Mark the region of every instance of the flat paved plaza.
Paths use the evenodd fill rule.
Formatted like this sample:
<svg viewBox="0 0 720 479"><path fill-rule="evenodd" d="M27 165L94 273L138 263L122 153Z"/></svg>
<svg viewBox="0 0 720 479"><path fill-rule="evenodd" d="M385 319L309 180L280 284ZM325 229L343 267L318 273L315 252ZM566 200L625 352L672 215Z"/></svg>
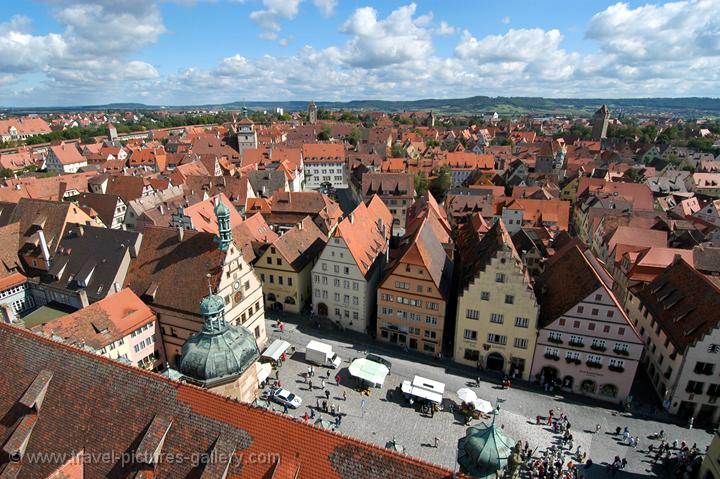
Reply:
<svg viewBox="0 0 720 479"><path fill-rule="evenodd" d="M452 413L446 408L430 417L422 414L406 403L399 392L399 384L418 375L445 383L445 402L460 403L455 392L462 387L471 387L479 397L501 407L495 421L513 439L527 442L538 454L550 445L559 444L559 437L546 425L535 425L536 415L546 417L552 408L558 416L561 412L568 415L575 449L579 444L596 465L587 472L586 477L611 477L604 466L616 456L627 458L628 466L615 477L671 477L659 466L653 467L646 453L648 445L660 443L647 437L663 429L667 439L695 443L702 452L713 437L709 432L618 412L613 406L590 404L581 398L567 398L538 391L515 388L502 390L494 381L482 381L478 388L472 372L443 361L403 353L398 349L368 340L367 336L331 330L327 325L318 330L308 319L283 315L284 331L280 332L275 326L275 320L268 320L267 328L270 339L283 338L296 347L296 353L280 368L279 379L283 387L299 395L303 401L303 407L288 413L300 419L326 397L319 384L328 369L317 367L311 391L304 379L309 364L304 360L305 345L314 338L333 345L334 350L343 360L341 368L331 371L325 387L330 393L329 404L338 405L343 418L338 432L383 446L394 437L408 454L452 469L456 467L457 442L465 433L466 428L460 415ZM368 397L353 390L354 382L346 369L354 358L363 357L368 352L378 353L392 362L392 371L382 388L373 389ZM640 438L637 448L628 447L614 434L616 427L627 427L632 435ZM339 372L341 378L340 385L335 384L335 376ZM595 433L596 423L601 425L600 433ZM489 421L472 421L471 426ZM329 414L321 413L323 417L334 420ZM435 448L435 437L440 440Z"/></svg>

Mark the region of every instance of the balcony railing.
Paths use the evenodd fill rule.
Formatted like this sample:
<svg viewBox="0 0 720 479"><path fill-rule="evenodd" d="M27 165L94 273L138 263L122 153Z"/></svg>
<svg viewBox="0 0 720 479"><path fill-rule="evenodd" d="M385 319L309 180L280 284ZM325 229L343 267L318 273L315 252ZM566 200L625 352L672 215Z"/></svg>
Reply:
<svg viewBox="0 0 720 479"><path fill-rule="evenodd" d="M576 347L584 347L584 341L570 340L568 344L571 346Z"/></svg>
<svg viewBox="0 0 720 479"><path fill-rule="evenodd" d="M625 356L627 356L629 355L629 351L626 349L614 349L614 353Z"/></svg>
<svg viewBox="0 0 720 479"><path fill-rule="evenodd" d="M576 358L566 357L566 362L569 364L573 363L578 365L582 363L581 362L580 358Z"/></svg>
<svg viewBox="0 0 720 479"><path fill-rule="evenodd" d="M590 348L595 351L606 351L606 346L597 344L591 344Z"/></svg>
<svg viewBox="0 0 720 479"><path fill-rule="evenodd" d="M552 354L550 353L546 353L545 356L545 358L550 360L557 361L560 359L559 355Z"/></svg>
<svg viewBox="0 0 720 479"><path fill-rule="evenodd" d="M557 344L562 344L563 342L563 340L561 338L553 337L552 336L548 338L548 341Z"/></svg>
<svg viewBox="0 0 720 479"><path fill-rule="evenodd" d="M594 368L598 369L602 368L602 364L598 362L594 361L586 361L586 365L590 368Z"/></svg>
<svg viewBox="0 0 720 479"><path fill-rule="evenodd" d="M617 372L622 372L624 371L624 367L622 366L611 365L607 367L609 370Z"/></svg>

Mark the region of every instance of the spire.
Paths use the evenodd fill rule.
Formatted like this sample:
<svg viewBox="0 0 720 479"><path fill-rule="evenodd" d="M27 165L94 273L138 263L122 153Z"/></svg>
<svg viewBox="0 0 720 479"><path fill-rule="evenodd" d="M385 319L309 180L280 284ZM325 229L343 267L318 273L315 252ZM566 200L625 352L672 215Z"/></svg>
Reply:
<svg viewBox="0 0 720 479"><path fill-rule="evenodd" d="M218 194L216 201L214 211L217 220L218 228L218 235L215 240L220 250L226 251L232 241L232 232L230 220L230 208L223 203L221 194Z"/></svg>

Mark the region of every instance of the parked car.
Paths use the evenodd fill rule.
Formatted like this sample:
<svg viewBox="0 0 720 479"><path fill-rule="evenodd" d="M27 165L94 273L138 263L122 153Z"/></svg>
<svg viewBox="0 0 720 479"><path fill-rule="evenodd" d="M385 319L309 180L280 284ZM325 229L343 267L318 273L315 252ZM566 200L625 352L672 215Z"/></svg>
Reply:
<svg viewBox="0 0 720 479"><path fill-rule="evenodd" d="M302 403L302 399L298 396L291 392L287 390L279 388L274 388L270 390L269 397L272 401L276 402L282 405L285 405L291 408L296 408L300 407Z"/></svg>
<svg viewBox="0 0 720 479"><path fill-rule="evenodd" d="M366 359L369 361L381 364L386 366L387 367L389 372L391 372L392 365L391 362L382 357L375 354L370 353L366 355Z"/></svg>

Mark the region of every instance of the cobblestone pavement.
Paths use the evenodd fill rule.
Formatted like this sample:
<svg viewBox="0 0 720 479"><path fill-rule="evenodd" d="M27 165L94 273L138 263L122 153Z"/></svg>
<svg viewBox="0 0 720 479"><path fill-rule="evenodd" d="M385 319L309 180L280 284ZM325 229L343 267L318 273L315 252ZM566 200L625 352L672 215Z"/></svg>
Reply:
<svg viewBox="0 0 720 479"><path fill-rule="evenodd" d="M457 440L464 436L466 428L460 416L446 410L436 413L433 418L422 415L404 402L400 394L395 391L403 381L418 375L446 383L445 398L460 404L455 392L462 387L471 387L480 397L500 406L496 421L512 439L526 441L539 453L551 444L559 444L559 436L554 434L548 426L535 424L536 414L546 417L551 408L558 414L563 411L569 418L575 446L580 445L598 466L593 466L586 475L589 479L610 477L604 466L616 456L627 457L628 467L615 477L670 477L661 469L653 469L645 453L650 442L648 436L663 429L668 439L696 443L702 452L712 439L711 433L701 429L691 429L641 416L621 413L611 406L590 403L582 398L571 398L545 393L531 387L501 390L494 380L482 380L479 387L475 386L475 373L446 361L435 360L411 353L402 353L399 349L369 340L368 336L336 331L327 323L319 330L309 318L283 314L284 332L279 331L272 320L268 319L267 330L271 339L283 338L296 347L296 353L281 367L279 375L282 387L297 393L303 400L303 407L289 413L300 418L325 397L319 383L327 368L316 368L313 391L309 391L303 377L308 366L304 359L304 347L312 339L318 339L333 345L335 352L344 360L340 368L341 383L337 386L334 378L338 370L331 371L326 387L331 394L329 403L339 405L343 418L338 432L384 446L393 436L408 454L452 469L456 467ZM347 369L352 359L364 356L368 351L380 354L392 362L392 372L381 389L373 389L370 396L363 396L354 390ZM631 448L621 443L615 435L615 427L629 427L631 434L639 437L639 447ZM594 433L596 424L602 425L599 433ZM438 448L434 447L434 437L439 439ZM342 400L343 391L348 400Z"/></svg>

